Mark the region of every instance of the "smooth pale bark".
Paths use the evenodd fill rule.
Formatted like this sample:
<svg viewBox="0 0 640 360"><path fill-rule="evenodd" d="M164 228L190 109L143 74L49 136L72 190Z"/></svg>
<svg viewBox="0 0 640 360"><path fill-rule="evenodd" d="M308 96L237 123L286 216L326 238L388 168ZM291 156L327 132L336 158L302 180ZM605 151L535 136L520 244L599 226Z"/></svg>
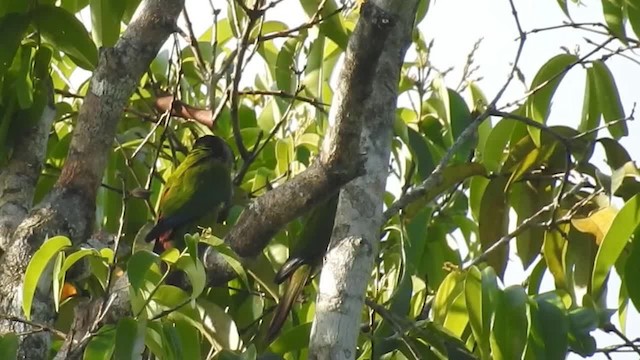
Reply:
<svg viewBox="0 0 640 360"><path fill-rule="evenodd" d="M75 245L86 241L93 229L96 195L116 133L116 128L125 106L143 74L169 35L175 31L177 18L184 5L184 0L145 0L140 6L135 17L114 47L101 49L98 65L92 76L89 88L79 113L68 155L60 176L53 190L42 202L35 207L17 227L8 247L0 260L0 314L22 317L22 288L26 267L34 253L48 236L67 235ZM54 321L54 314L49 282L41 280L41 285L36 292L32 308L32 321L49 326ZM46 359L48 354L50 337L45 331L21 337L22 341L19 351L19 359ZM30 331L31 327L19 322L0 321L0 333L11 332L20 333Z"/></svg>
<svg viewBox="0 0 640 360"><path fill-rule="evenodd" d="M24 219L33 205L33 199L37 182L43 166L49 132L55 116L55 108L53 102L53 88L49 83L49 100L36 124L25 131L15 142L13 153L6 167L0 171L0 251L4 251L11 244L13 235L17 227ZM27 121L22 118L17 121Z"/></svg>
<svg viewBox="0 0 640 360"><path fill-rule="evenodd" d="M378 250L380 229L383 224L383 197L386 183L400 72L406 50L410 44L417 0L371 0L370 2L394 15L396 24L387 40L375 75L373 92L367 100L359 153L366 154L365 175L354 180L342 189L330 248L326 256L320 280L315 316L310 339L310 359L354 359L356 355L356 345L364 300L364 295ZM367 43L377 39L361 39Z"/></svg>

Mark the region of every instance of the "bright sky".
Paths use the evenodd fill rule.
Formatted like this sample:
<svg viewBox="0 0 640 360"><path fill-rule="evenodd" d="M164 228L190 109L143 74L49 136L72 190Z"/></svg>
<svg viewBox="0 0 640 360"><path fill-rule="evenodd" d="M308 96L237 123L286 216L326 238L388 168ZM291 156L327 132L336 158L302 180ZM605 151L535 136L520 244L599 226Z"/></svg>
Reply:
<svg viewBox="0 0 640 360"><path fill-rule="evenodd" d="M480 68L477 74L483 76L480 86L490 100L501 87L510 69L517 46L516 38L518 33L512 17L508 0L432 0L431 8L419 28L428 41L435 38L435 46L430 56L432 63L440 70L455 67L446 79L449 86L457 85L468 54L477 40L484 38L475 57ZM597 36L570 29L533 34L528 37L519 66L528 84L547 59L562 52L561 46L573 50L578 46L582 54L594 47L584 42L584 37L600 40ZM574 68L564 78L555 96L549 123L576 126L580 118L584 88L585 75L582 69ZM556 0L514 0L524 31L561 24L566 18L559 8ZM640 99L640 65L618 56L607 60L607 64L613 73L627 114ZM299 0L285 0L269 12L270 16L293 26L302 23L306 18L299 5ZM201 0L186 0L187 10L194 24L196 34L200 34L213 22L209 3ZM568 1L574 22L603 22L603 17L599 1L588 1L586 6L577 6ZM640 120L628 124L630 136L621 141L634 160L640 158L640 142L633 140L640 139ZM516 255L512 254L505 282L508 285L521 283L525 275ZM626 334L629 339L640 338L640 316L630 303ZM514 81L499 104L504 104L519 99L526 89L518 81ZM614 273L608 292L607 303L610 308L616 308L620 282ZM618 337L599 332L596 336L599 347L621 343ZM244 77L249 85L262 69L249 67ZM552 291L554 283L548 273L543 284L543 289ZM617 353L614 359L637 359L637 355ZM600 161L599 166L604 164L602 152L596 150L594 157ZM605 355L596 355L591 359L606 359ZM612 317L614 324L618 325L617 314ZM225 2L214 2L218 6L226 7ZM582 359L572 354L568 359ZM82 19L89 23L87 13ZM621 45L613 43L613 50Z"/></svg>

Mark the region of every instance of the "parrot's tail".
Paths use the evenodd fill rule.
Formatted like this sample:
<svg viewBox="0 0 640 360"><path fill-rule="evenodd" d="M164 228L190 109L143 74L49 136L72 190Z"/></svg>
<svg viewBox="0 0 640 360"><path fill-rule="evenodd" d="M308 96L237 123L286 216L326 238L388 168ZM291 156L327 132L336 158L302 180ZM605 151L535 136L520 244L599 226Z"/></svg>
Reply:
<svg viewBox="0 0 640 360"><path fill-rule="evenodd" d="M305 264L295 270L288 281L287 287L285 293L281 298L275 311L272 319L269 325L266 338L268 343L272 342L278 334L287 318L294 303L301 293L312 274L312 266Z"/></svg>

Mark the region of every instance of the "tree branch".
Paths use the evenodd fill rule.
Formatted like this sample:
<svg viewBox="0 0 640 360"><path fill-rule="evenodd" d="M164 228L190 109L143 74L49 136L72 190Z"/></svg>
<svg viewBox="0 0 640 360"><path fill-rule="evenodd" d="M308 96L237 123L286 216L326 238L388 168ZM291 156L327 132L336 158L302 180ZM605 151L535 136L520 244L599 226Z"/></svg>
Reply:
<svg viewBox="0 0 640 360"><path fill-rule="evenodd" d="M0 173L0 254L9 247L13 241L12 237L17 227L26 216L32 205L36 185L42 170L47 144L50 129L56 113L53 103L53 92L52 85L49 85L49 100L36 124L31 128L26 130L16 141L11 158L8 164ZM18 121L26 121L24 118Z"/></svg>
<svg viewBox="0 0 640 360"><path fill-rule="evenodd" d="M372 93L376 67L392 25L393 21L389 14L371 4L366 6L350 40L334 101L329 115L335 124L325 142L319 158L304 171L287 182L256 199L244 210L237 222L225 239L240 257L250 258L259 253L282 227L299 216L305 211L329 197L342 186L357 176L362 174L362 160L355 154L360 154L359 141L364 120L367 115L365 102ZM212 284L225 282L234 277L234 272L222 257L215 253L212 249L207 249L205 261Z"/></svg>

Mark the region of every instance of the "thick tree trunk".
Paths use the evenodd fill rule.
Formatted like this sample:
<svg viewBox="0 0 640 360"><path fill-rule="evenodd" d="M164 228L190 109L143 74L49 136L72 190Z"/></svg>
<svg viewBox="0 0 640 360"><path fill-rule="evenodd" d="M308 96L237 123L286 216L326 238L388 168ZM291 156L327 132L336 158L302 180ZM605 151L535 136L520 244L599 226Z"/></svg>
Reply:
<svg viewBox="0 0 640 360"><path fill-rule="evenodd" d="M0 260L0 314L22 317L22 289L24 273L31 257L48 236L67 235L76 244L86 241L93 228L95 213L95 199L116 131L116 127L124 108L140 79L161 47L176 27L176 20L184 5L184 0L146 0L140 6L135 18L114 47L101 49L99 63L92 77L89 88L80 111L67 158L56 186L43 202L34 208L17 227L14 234L6 243L6 251ZM46 281L42 281L34 299L31 318L37 323L51 325L55 316L49 287ZM18 357L26 359L42 359L47 358L49 346L49 334L42 332L23 337ZM22 323L1 321L0 332L24 332L32 329ZM49 127L44 131L34 133L37 154L44 153ZM27 210L32 199L21 201ZM35 183L31 182L31 197ZM42 163L42 156L38 156L38 163ZM14 156L12 163L20 160ZM5 224L5 219L0 219L0 223Z"/></svg>
<svg viewBox="0 0 640 360"><path fill-rule="evenodd" d="M356 179L343 188L340 197L331 245L325 258L316 305L316 313L310 340L310 359L354 359L356 355L356 344L366 288L369 281L374 259L377 254L380 231L383 221L383 199L387 176L393 124L395 116L399 77L405 53L410 43L416 8L418 0L370 0L373 4L395 16L395 26L386 42L375 76L373 93L366 101L366 111L362 115L365 120L361 138L360 153L366 154L365 175ZM375 39L360 39L365 42L378 41ZM352 37L360 35L355 31Z"/></svg>

